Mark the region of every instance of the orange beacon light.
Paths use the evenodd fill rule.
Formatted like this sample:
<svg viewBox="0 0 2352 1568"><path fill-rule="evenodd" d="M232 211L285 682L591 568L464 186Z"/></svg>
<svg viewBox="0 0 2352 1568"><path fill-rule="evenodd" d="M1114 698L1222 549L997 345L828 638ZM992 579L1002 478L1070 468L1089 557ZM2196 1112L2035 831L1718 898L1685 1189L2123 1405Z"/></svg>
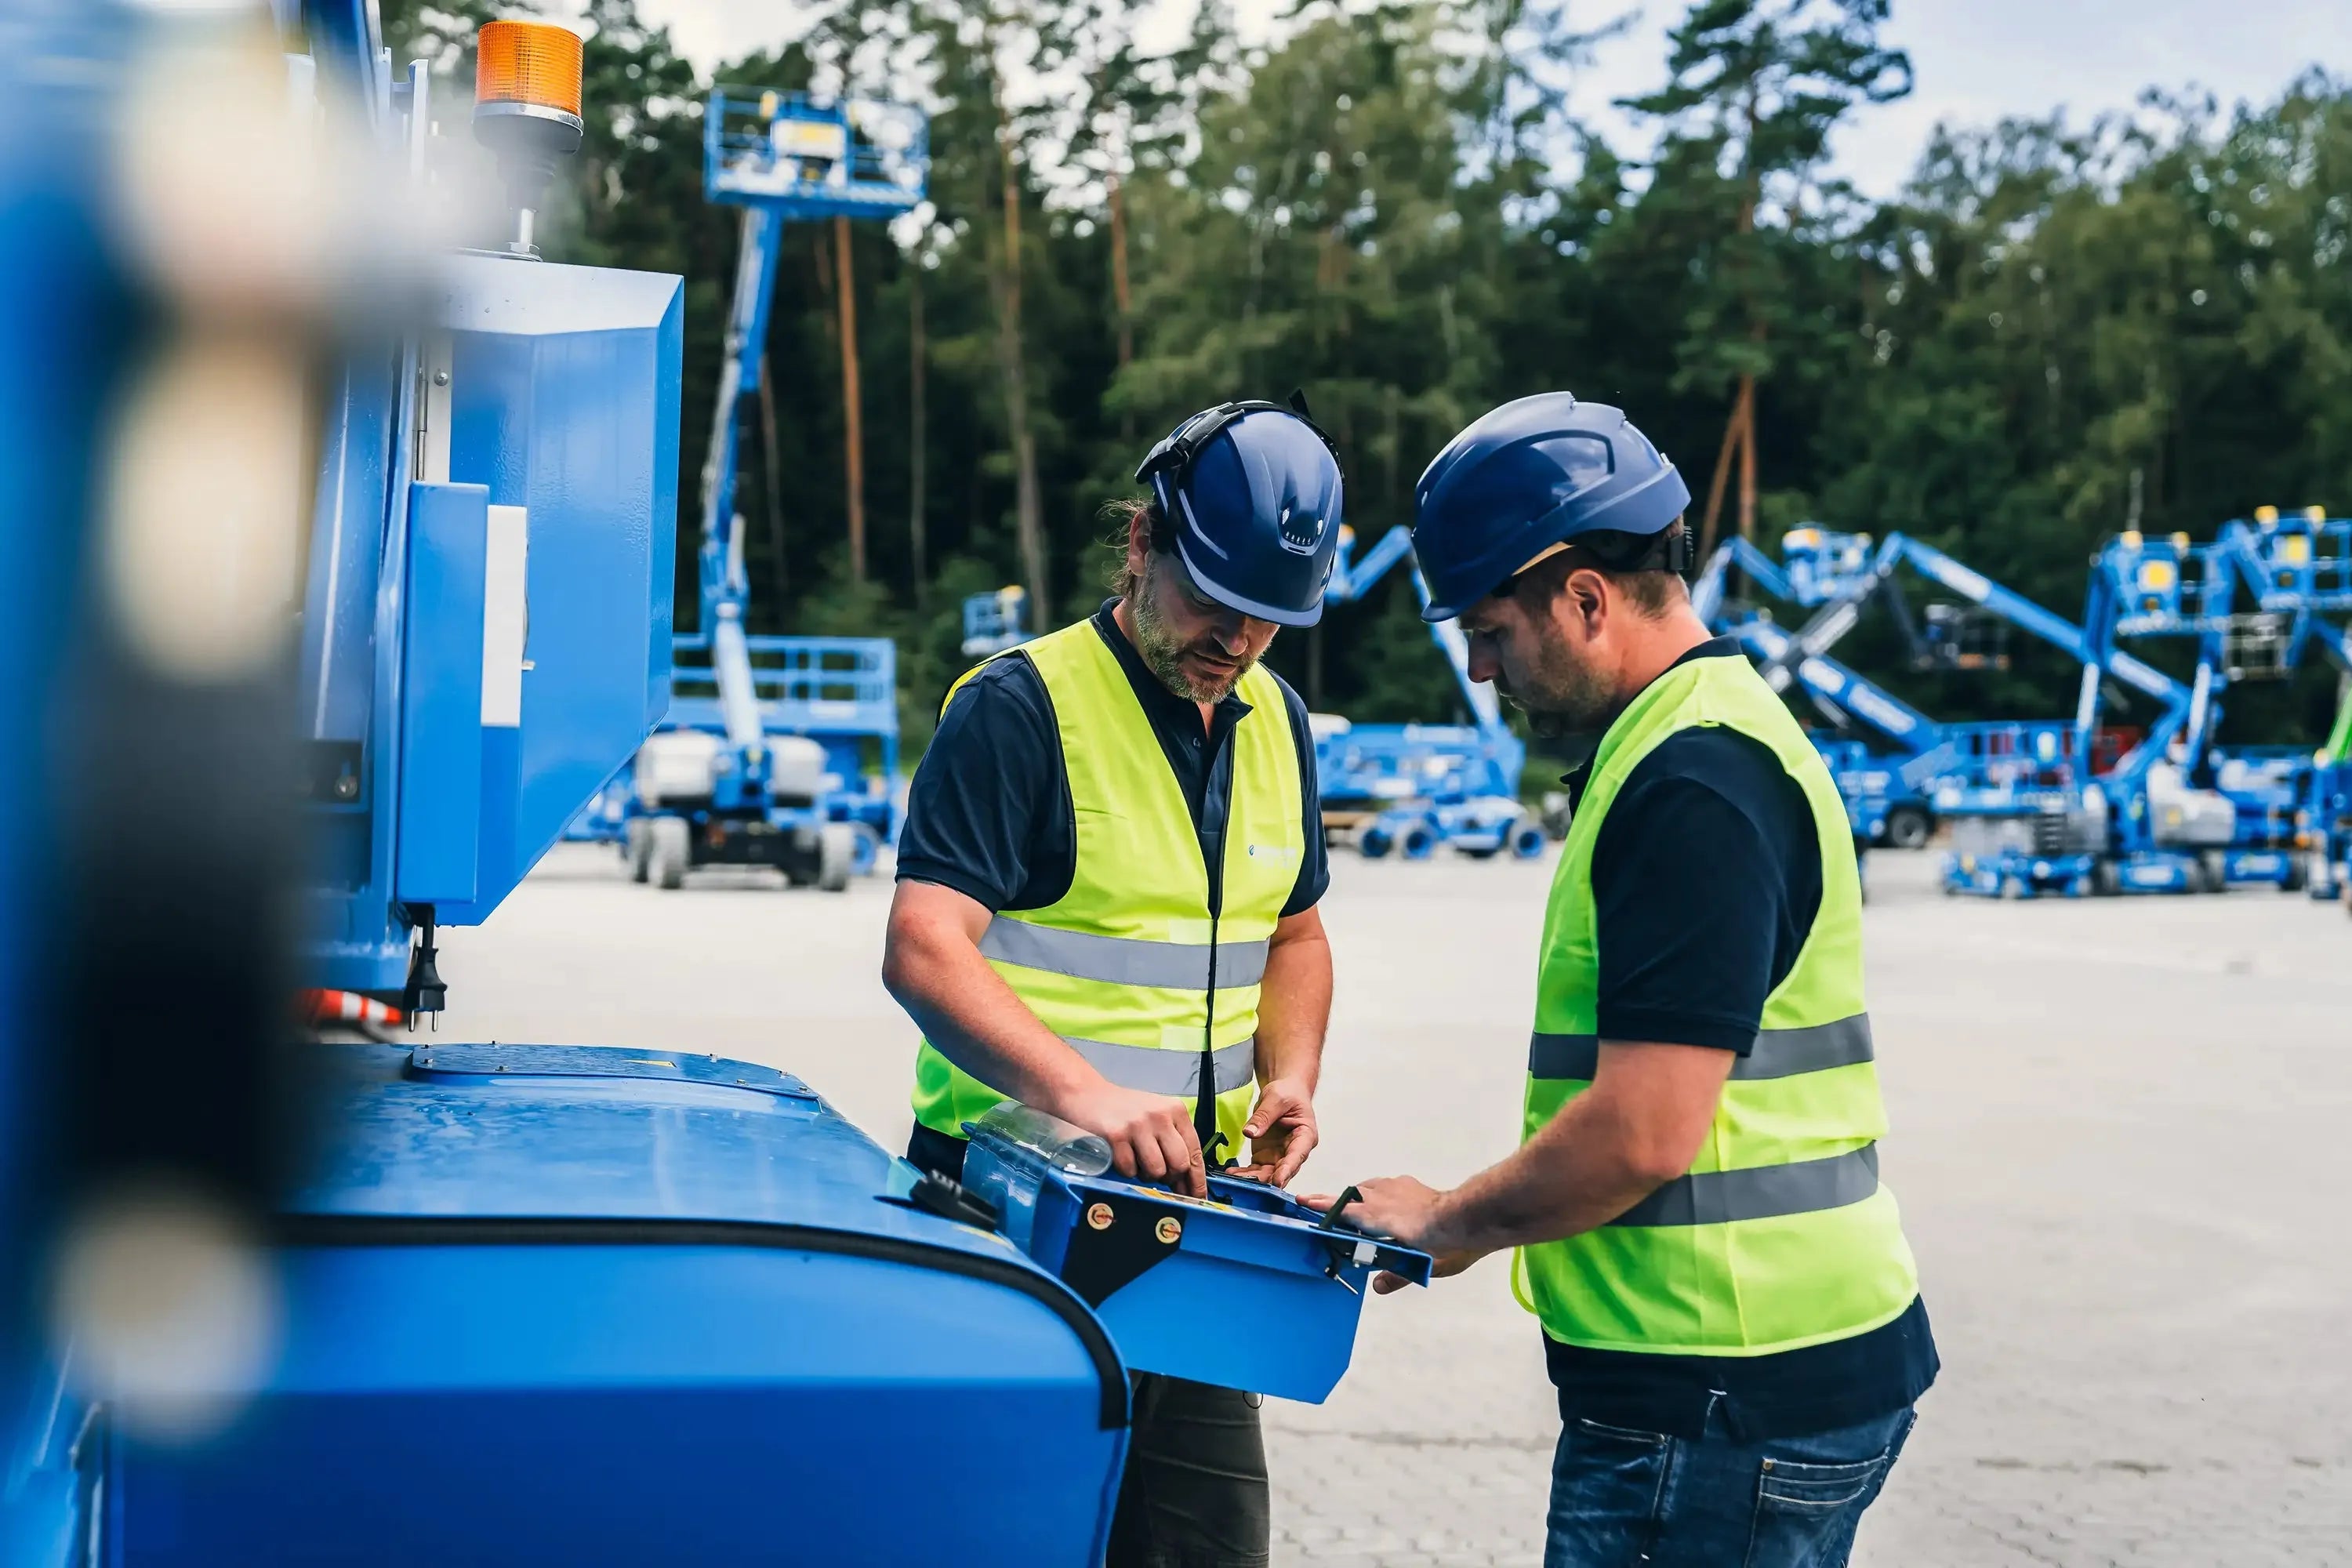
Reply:
<svg viewBox="0 0 2352 1568"><path fill-rule="evenodd" d="M559 159L577 152L583 142L583 41L577 34L553 23L501 19L485 24L477 34L476 139L497 154L517 222L516 237L509 248L518 255L535 256L533 224Z"/></svg>

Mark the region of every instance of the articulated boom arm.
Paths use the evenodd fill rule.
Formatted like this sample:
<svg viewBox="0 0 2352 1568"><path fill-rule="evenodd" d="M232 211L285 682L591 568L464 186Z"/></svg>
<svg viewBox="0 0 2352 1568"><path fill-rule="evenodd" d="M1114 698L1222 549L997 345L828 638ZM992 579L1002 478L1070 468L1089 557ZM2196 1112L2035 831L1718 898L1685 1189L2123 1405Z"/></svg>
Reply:
<svg viewBox="0 0 2352 1568"><path fill-rule="evenodd" d="M1715 627L1723 610L1729 570L1736 565L1769 595L1784 601L1797 601L1798 595L1778 563L1746 538L1735 536L1719 546L1690 589L1693 609L1708 626Z"/></svg>
<svg viewBox="0 0 2352 1568"><path fill-rule="evenodd" d="M1401 525L1391 527L1360 561L1352 558L1353 531L1345 531L1323 595L1326 605L1351 602L1361 598L1393 566L1411 558L1411 529ZM1497 698L1491 684L1475 681L1469 677L1466 637L1454 619L1428 624L1431 637L1448 661L1465 702L1481 730L1492 733L1504 729ZM1415 565L1411 572L1418 603L1425 608L1431 601L1425 583Z"/></svg>
<svg viewBox="0 0 2352 1568"><path fill-rule="evenodd" d="M771 299L783 226L782 216L772 207L750 206L743 210L738 267L710 439L702 475L702 531L698 557L702 630L709 639L711 662L730 744L746 750L761 745L762 731L745 639L744 618L750 595L741 536L734 509L739 426L741 400L759 392Z"/></svg>

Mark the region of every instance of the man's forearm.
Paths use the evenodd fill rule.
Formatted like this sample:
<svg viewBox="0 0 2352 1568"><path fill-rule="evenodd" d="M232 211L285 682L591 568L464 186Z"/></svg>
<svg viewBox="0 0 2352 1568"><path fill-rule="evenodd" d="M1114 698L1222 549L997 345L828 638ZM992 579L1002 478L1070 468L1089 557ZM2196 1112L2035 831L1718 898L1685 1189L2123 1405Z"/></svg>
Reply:
<svg viewBox="0 0 2352 1568"><path fill-rule="evenodd" d="M1571 1100L1517 1152L1439 1198L1425 1244L1439 1251L1488 1251L1566 1238L1605 1225L1688 1169L1706 1138L1734 1058L1730 1053L1687 1046L1602 1042L1593 1086Z"/></svg>
<svg viewBox="0 0 2352 1568"><path fill-rule="evenodd" d="M1100 1080L1096 1070L1039 1020L969 940L959 940L959 933L894 936L884 972L885 985L941 1053L965 1072L1013 1099L1051 1110L1069 1095Z"/></svg>
<svg viewBox="0 0 2352 1568"><path fill-rule="evenodd" d="M1256 1059L1257 1077L1262 1083L1279 1079L1294 1083L1311 1095L1317 1087L1333 989L1330 946L1318 923L1286 936L1279 933L1271 946L1260 990Z"/></svg>
<svg viewBox="0 0 2352 1568"><path fill-rule="evenodd" d="M1476 1174L1441 1199L1433 1231L1423 1243L1434 1252L1485 1252L1565 1238L1599 1226L1629 1209L1662 1184L1662 1179L1631 1166L1604 1126L1578 1102L1571 1102L1538 1136L1510 1156Z"/></svg>

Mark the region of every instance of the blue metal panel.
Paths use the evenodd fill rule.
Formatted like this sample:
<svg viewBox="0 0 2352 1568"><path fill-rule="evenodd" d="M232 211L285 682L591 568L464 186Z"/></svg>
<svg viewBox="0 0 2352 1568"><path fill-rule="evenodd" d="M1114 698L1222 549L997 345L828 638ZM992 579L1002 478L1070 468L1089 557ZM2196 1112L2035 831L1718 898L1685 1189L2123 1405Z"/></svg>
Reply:
<svg viewBox="0 0 2352 1568"><path fill-rule="evenodd" d="M483 622L488 492L481 485L415 485L410 489L407 615L398 829L397 898L410 903L467 903L475 898L482 800L482 735Z"/></svg>
<svg viewBox="0 0 2352 1568"><path fill-rule="evenodd" d="M1246 1180L1211 1176L1207 1200L1181 1197L1156 1186L1111 1175L1087 1177L1048 1167L1035 1153L978 1131L967 1155L965 1183L1012 1216L1007 1226L1029 1254L1093 1302L1128 1364L1135 1368L1315 1404L1328 1396L1349 1363L1365 1289L1373 1274L1386 1270L1426 1285L1433 1264L1428 1255L1349 1230L1327 1228L1317 1215L1279 1189Z"/></svg>
<svg viewBox="0 0 2352 1568"><path fill-rule="evenodd" d="M676 278L469 257L452 265L445 320L455 329L450 479L487 485L491 504L524 507L528 519L528 655L520 726L487 728L483 742L481 864L475 900L437 909L445 924L478 924L560 837L576 811L626 760L667 705L675 524L682 291Z"/></svg>
<svg viewBox="0 0 2352 1568"><path fill-rule="evenodd" d="M105 1561L143 1565L328 1561L349 1564L804 1561L829 1563L1099 1563L1124 1452L1127 1375L1108 1338L1078 1300L997 1236L909 1206L913 1174L789 1076L748 1064L627 1050L446 1045L418 1049L320 1047L328 1118L338 1129L289 1205L284 1350L268 1384L227 1438L199 1449L151 1450L100 1432L114 1525ZM952 1412L983 1440L950 1454L919 1441Z"/></svg>
<svg viewBox="0 0 2352 1568"><path fill-rule="evenodd" d="M1037 1296L943 1267L781 1245L362 1245L351 1246L301 1247L285 1258L289 1342L274 1383L230 1440L195 1452L119 1447L110 1483L121 1510L117 1560L131 1568L307 1561L364 1565L798 1562L830 1564L1090 1564L1099 1563L1126 1432L1101 1423L1101 1369L1067 1321ZM923 1438L960 1415L977 1441L931 1447Z"/></svg>

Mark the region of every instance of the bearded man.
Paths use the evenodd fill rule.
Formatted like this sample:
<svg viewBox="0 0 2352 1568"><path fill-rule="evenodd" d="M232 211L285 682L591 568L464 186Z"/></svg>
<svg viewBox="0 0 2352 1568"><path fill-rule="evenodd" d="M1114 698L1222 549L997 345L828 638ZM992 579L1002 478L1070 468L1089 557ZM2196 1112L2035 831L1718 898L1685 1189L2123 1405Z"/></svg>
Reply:
<svg viewBox="0 0 2352 1568"><path fill-rule="evenodd" d="M1155 447L1136 473L1152 497L1111 509L1125 523L1117 595L1088 618L997 656L957 682L909 790L884 966L885 983L919 1027L910 1161L952 1177L961 1172L966 1124L1010 1098L1104 1137L1118 1170L1202 1194L1207 1163L1248 1160L1239 1173L1286 1185L1317 1142L1314 1101L1332 985L1329 951L1317 908L1328 880L1310 729L1299 697L1259 662L1279 627L1315 625L1341 528L1342 480L1329 444L1294 404L1226 403L1194 416ZM1108 1560L1112 1568L1257 1568L1269 1560L1268 1485L1255 1395L1145 1373L1136 1378L1129 1450Z"/></svg>

